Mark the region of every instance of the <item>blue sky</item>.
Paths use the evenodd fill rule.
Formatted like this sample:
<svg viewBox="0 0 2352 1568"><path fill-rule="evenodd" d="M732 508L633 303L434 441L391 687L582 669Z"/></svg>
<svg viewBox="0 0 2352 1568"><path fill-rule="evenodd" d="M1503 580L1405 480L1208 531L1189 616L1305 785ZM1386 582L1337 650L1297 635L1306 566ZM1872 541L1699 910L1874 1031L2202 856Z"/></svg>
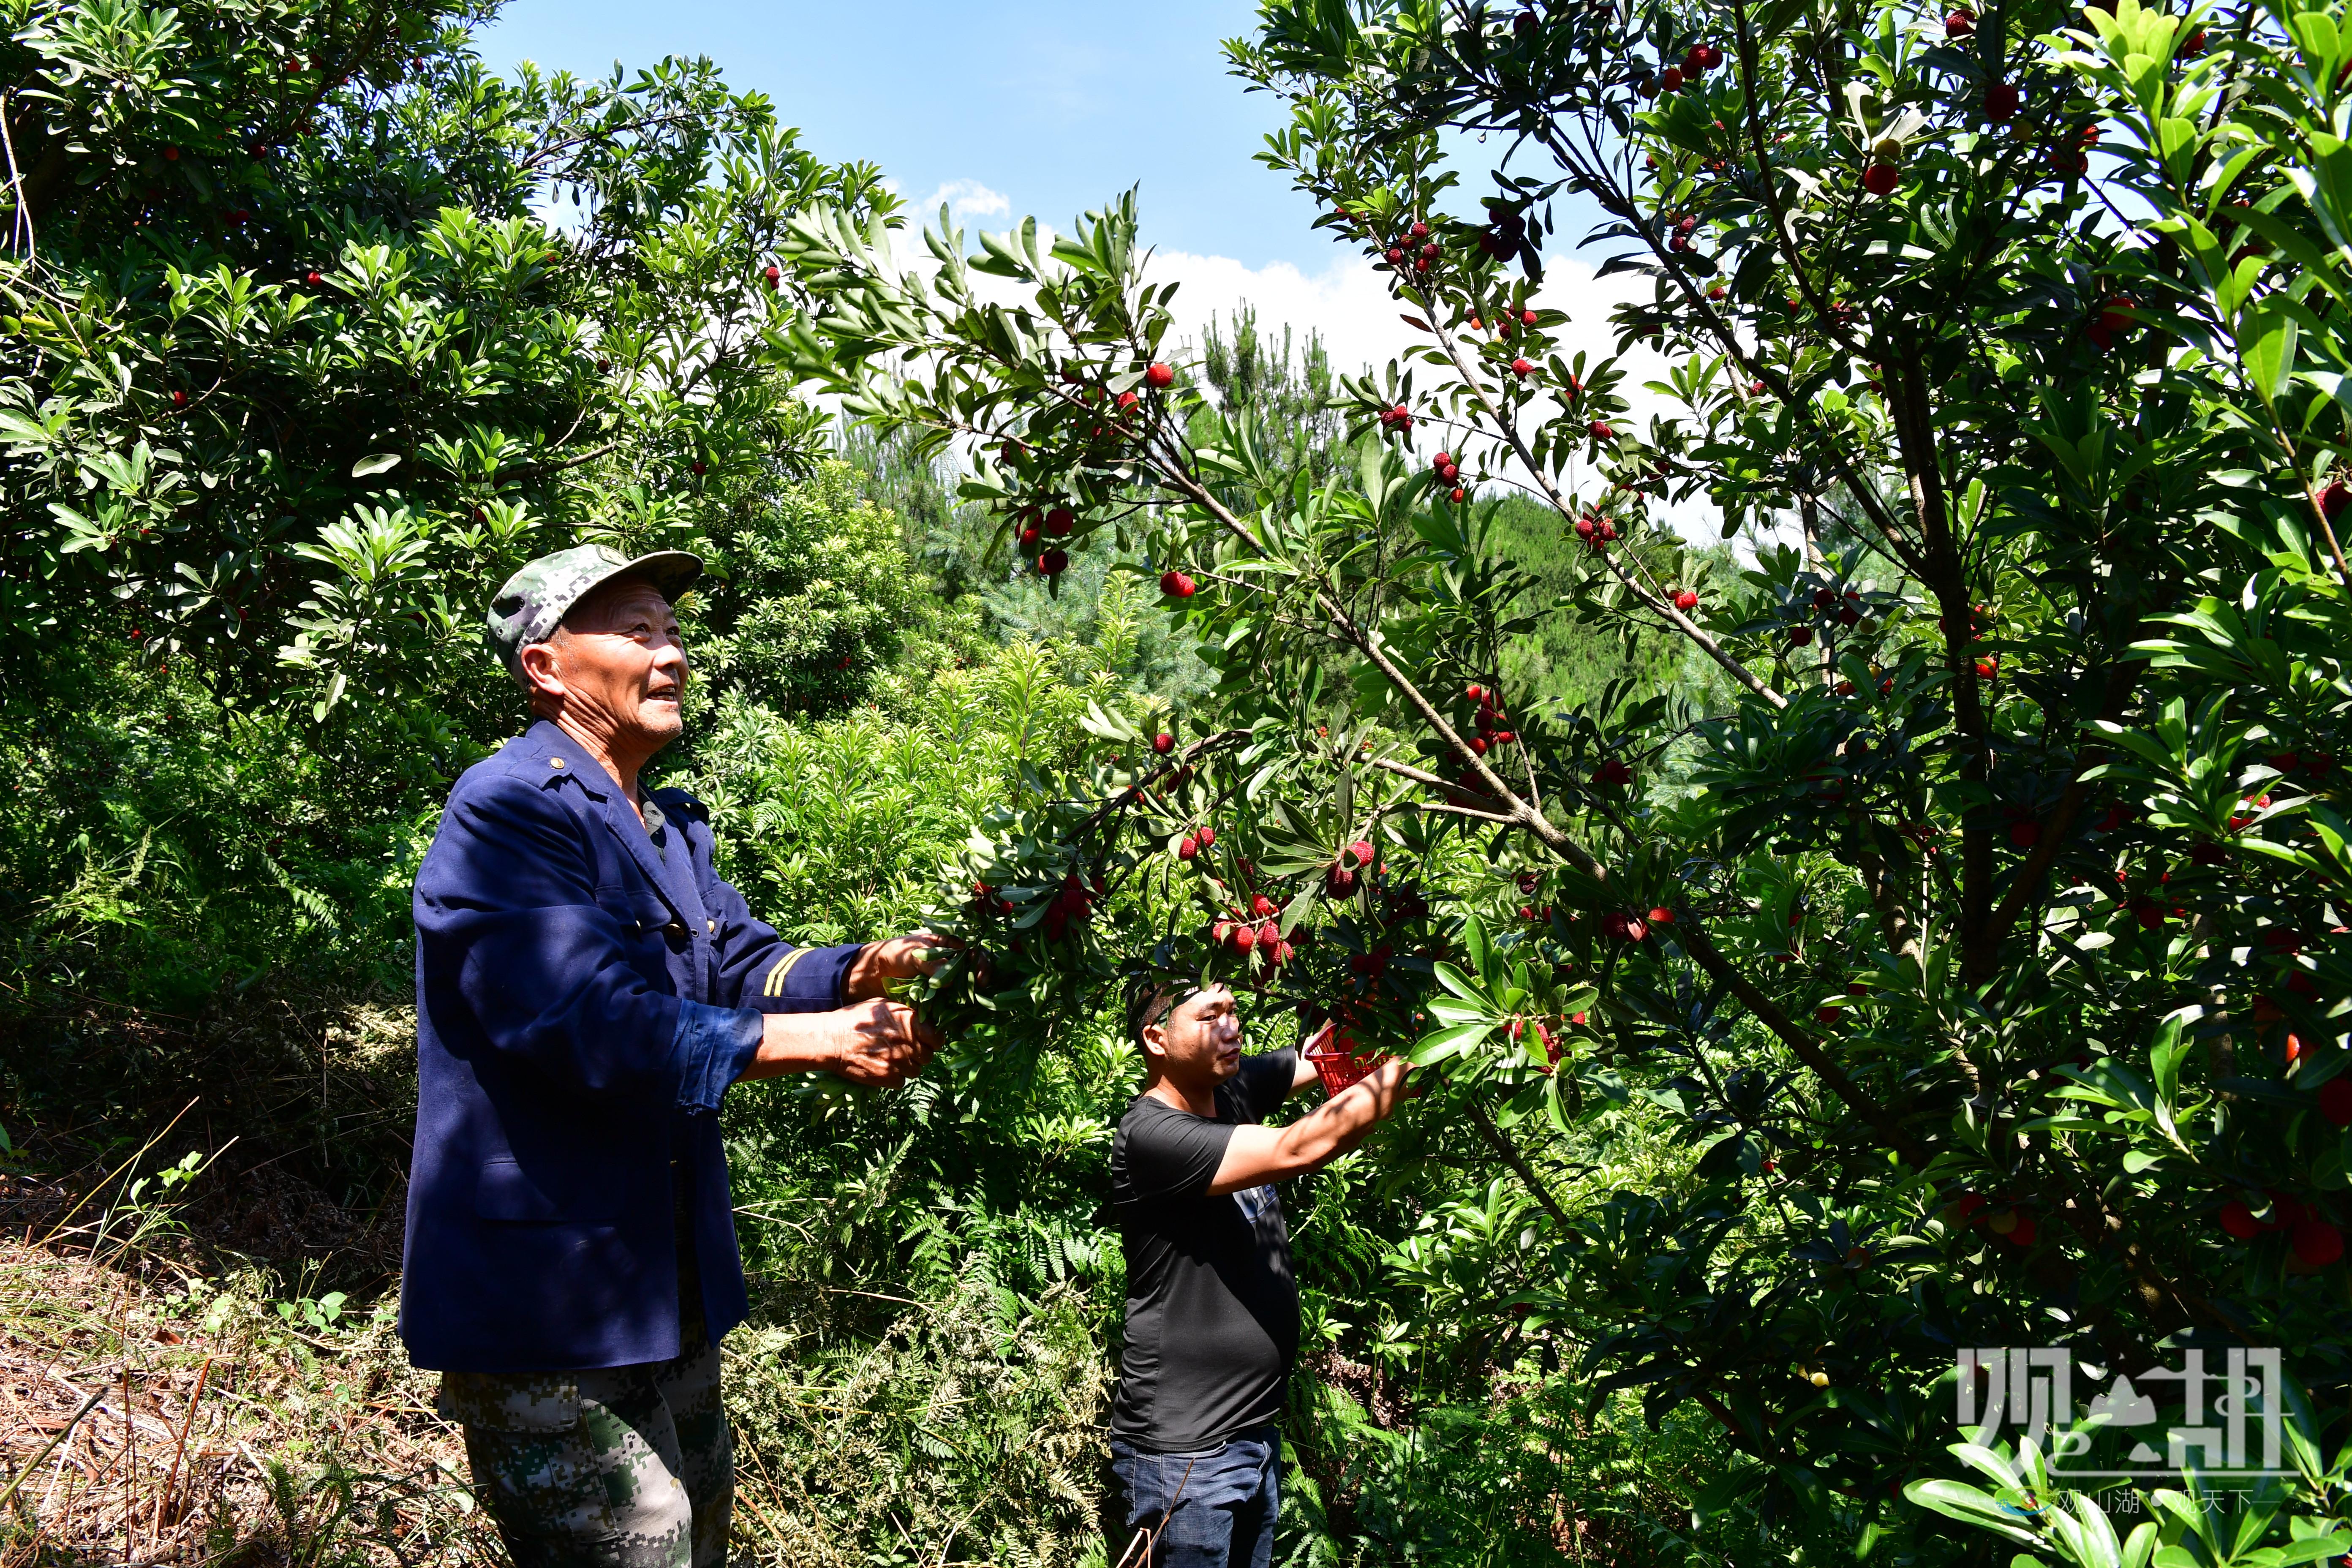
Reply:
<svg viewBox="0 0 2352 1568"><path fill-rule="evenodd" d="M765 92L820 157L874 162L909 201L931 206L947 195L965 227L1000 228L1024 214L1057 227L1131 184L1140 184L1144 238L1157 249L1154 274L1181 285L1173 309L1180 338L1196 345L1205 326L1247 302L1268 326L1319 334L1340 373L1378 368L1412 342L1384 272L1313 222L1314 205L1254 157L1284 118L1272 95L1248 93L1225 68L1222 41L1255 30L1256 0L1200 0L1160 5L1045 0L1005 5L875 0L860 5L752 6L739 0L684 0L624 5L617 0L511 0L478 43L487 65L504 71L523 59L586 75L652 64L666 54L710 57L736 87ZM1601 359L1614 348L1606 315L1616 300L1649 290L1638 279L1593 279L1589 258L1555 245L1541 300L1571 313L1563 346ZM1629 358L1633 389L1664 368L1644 350ZM1464 209L1486 184L1483 170L1469 170L1454 196Z"/></svg>
<svg viewBox="0 0 2352 1568"><path fill-rule="evenodd" d="M710 56L736 87L763 91L821 157L876 162L916 202L943 191L964 197L969 220L993 227L1012 211L1065 226L1073 216L1139 181L1148 239L1162 247L1233 258L1254 269L1276 261L1319 272L1339 254L1325 234L1308 229L1313 205L1252 157L1280 120L1277 103L1225 73L1221 41L1251 31L1257 7L1242 0L1193 0L1171 5L1044 0L1003 6L873 0L862 5L749 5L738 0L672 0L652 5L601 0L512 0L478 42L485 62L501 70L524 58L584 74L653 62L666 54Z"/></svg>

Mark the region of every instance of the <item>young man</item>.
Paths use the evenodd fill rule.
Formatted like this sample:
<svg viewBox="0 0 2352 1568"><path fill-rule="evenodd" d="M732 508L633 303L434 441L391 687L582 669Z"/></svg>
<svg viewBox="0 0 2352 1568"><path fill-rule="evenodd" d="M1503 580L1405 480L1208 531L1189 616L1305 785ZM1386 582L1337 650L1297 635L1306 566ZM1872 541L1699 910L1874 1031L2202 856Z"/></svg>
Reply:
<svg viewBox="0 0 2352 1568"><path fill-rule="evenodd" d="M1176 989L1147 980L1130 992L1127 1021L1149 1064L1147 1085L1118 1123L1112 1149L1112 1197L1121 1231L1128 1277L1125 1346L1112 1417L1111 1459L1126 1496L1126 1531L1151 1532L1150 1568L1268 1568L1277 1510L1278 1415L1299 1339L1298 1301L1284 1218L1273 1184L1318 1168L1360 1143L1402 1101L1406 1065L1394 1059L1288 1127L1268 1129L1260 1122L1318 1074L1297 1050L1244 1058L1237 999L1223 985Z"/></svg>

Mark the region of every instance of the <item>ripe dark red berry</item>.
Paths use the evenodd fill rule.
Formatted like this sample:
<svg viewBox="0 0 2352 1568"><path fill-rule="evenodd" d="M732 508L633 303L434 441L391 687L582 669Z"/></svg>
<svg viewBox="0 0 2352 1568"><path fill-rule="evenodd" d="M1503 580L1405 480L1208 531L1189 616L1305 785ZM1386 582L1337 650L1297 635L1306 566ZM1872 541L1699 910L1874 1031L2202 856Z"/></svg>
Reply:
<svg viewBox="0 0 2352 1568"><path fill-rule="evenodd" d="M1522 310L1520 316L1521 322L1528 327L1537 326L1538 319L1537 311L1532 309Z"/></svg>
<svg viewBox="0 0 2352 1568"><path fill-rule="evenodd" d="M1044 522L1045 531L1052 536L1060 537L1069 535L1074 526L1074 515L1068 509L1056 507L1046 512Z"/></svg>
<svg viewBox="0 0 2352 1568"><path fill-rule="evenodd" d="M171 402L175 408L184 408L187 405L189 401L187 394L182 390L174 389L170 395Z"/></svg>
<svg viewBox="0 0 2352 1568"><path fill-rule="evenodd" d="M1861 182L1864 189L1871 195L1883 197L1891 195L1899 187L1900 172L1894 164L1874 162L1864 169Z"/></svg>
<svg viewBox="0 0 2352 1568"><path fill-rule="evenodd" d="M1156 390L1164 389L1171 384L1176 375L1171 366L1163 363L1155 362L1147 367L1144 375L1146 384Z"/></svg>
<svg viewBox="0 0 2352 1568"><path fill-rule="evenodd" d="M2039 824L2032 820L2021 820L2012 824L2010 830L2010 838L2013 847L2022 849L2033 847L2039 841L2041 829Z"/></svg>
<svg viewBox="0 0 2352 1568"><path fill-rule="evenodd" d="M1685 73L1678 67L1668 67L1661 73L1658 83L1661 90L1670 93L1677 91L1684 86Z"/></svg>
<svg viewBox="0 0 2352 1568"><path fill-rule="evenodd" d="M1995 123L2006 122L2015 115L2021 104L2021 90L2016 85L2005 82L1996 82L1988 86L1984 93L1983 107L1986 118Z"/></svg>
<svg viewBox="0 0 2352 1568"><path fill-rule="evenodd" d="M1790 640L1792 645L1799 647L1809 646L1813 639L1813 628L1801 626L1792 629L1790 634Z"/></svg>
<svg viewBox="0 0 2352 1568"><path fill-rule="evenodd" d="M2249 1206L2242 1201L2232 1200L2222 1205L2217 1216L2219 1225L2228 1236L2241 1242L2249 1241L2260 1235L2263 1227L2254 1218Z"/></svg>
<svg viewBox="0 0 2352 1568"><path fill-rule="evenodd" d="M2324 1267L2340 1259L2344 1254L2343 1237L2337 1228L2323 1220L2306 1215L2292 1226L2291 1245L2296 1259L2306 1267L2315 1268Z"/></svg>
<svg viewBox="0 0 2352 1568"><path fill-rule="evenodd" d="M779 287L782 275L780 267L772 263L764 268L762 275L769 289L773 289Z"/></svg>
<svg viewBox="0 0 2352 1568"><path fill-rule="evenodd" d="M1456 487L1449 492L1449 500L1455 504L1461 504L1466 500L1466 490Z"/></svg>
<svg viewBox="0 0 2352 1568"><path fill-rule="evenodd" d="M1525 377L1534 374L1537 367L1529 361L1523 357L1514 359L1509 368L1517 376Z"/></svg>
<svg viewBox="0 0 2352 1568"><path fill-rule="evenodd" d="M1048 550L1038 557L1037 569L1043 574L1048 576L1057 575L1066 570L1069 559L1067 552L1059 548Z"/></svg>
<svg viewBox="0 0 2352 1568"><path fill-rule="evenodd" d="M2331 1122L2340 1127L2352 1126L2352 1078L2339 1077L2323 1085L2317 1092L2317 1105L2322 1114Z"/></svg>
<svg viewBox="0 0 2352 1568"><path fill-rule="evenodd" d="M1673 602L1676 609L1686 612L1696 607L1700 598L1695 591L1685 589L1675 594Z"/></svg>
<svg viewBox="0 0 2352 1568"><path fill-rule="evenodd" d="M1024 552L1034 548L1040 541L1041 536L1040 530L1034 524L1022 529L1018 537L1018 541Z"/></svg>
<svg viewBox="0 0 2352 1568"><path fill-rule="evenodd" d="M1613 440L1615 433L1612 426L1607 422L1602 420L1593 420L1588 426L1589 434L1596 440L1602 441Z"/></svg>
<svg viewBox="0 0 2352 1568"><path fill-rule="evenodd" d="M1948 37L1956 39L1969 36L1974 30L1975 17L1964 9L1948 15L1944 21Z"/></svg>
<svg viewBox="0 0 2352 1568"><path fill-rule="evenodd" d="M2320 501L2324 514L2331 523L2339 518L2348 502L2352 502L2352 488L2348 488L2341 479L2334 479L2321 491Z"/></svg>
<svg viewBox="0 0 2352 1568"><path fill-rule="evenodd" d="M1192 861L1200 852L1200 845L1197 837L1187 836L1181 839L1177 848L1177 855L1181 861Z"/></svg>
<svg viewBox="0 0 2352 1568"><path fill-rule="evenodd" d="M1169 597L1182 598L1192 596L1196 590L1196 585L1190 576L1179 571L1170 570L1162 574L1160 581L1163 594Z"/></svg>
<svg viewBox="0 0 2352 1568"><path fill-rule="evenodd" d="M1157 753L1162 755L1170 754L1174 750L1175 739L1171 733L1162 731L1155 735L1152 743L1152 750Z"/></svg>

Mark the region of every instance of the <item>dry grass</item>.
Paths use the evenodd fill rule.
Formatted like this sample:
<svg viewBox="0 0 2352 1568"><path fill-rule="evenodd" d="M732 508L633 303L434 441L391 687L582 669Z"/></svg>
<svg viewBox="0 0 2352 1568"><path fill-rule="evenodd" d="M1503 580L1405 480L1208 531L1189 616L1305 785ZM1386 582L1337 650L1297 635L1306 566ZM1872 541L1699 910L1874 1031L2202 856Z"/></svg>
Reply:
<svg viewBox="0 0 2352 1568"><path fill-rule="evenodd" d="M16 1236L0 1241L0 1487L16 1487L0 1514L0 1568L108 1563L448 1564L503 1560L466 1489L458 1434L431 1411L432 1378L409 1369L385 1310L328 1321L288 1321L272 1308L270 1277L253 1268L220 1278L173 1266L168 1247L89 1246L100 1226L84 1217L43 1247L40 1213L62 1213L61 1191L14 1177L0 1183L0 1206Z"/></svg>

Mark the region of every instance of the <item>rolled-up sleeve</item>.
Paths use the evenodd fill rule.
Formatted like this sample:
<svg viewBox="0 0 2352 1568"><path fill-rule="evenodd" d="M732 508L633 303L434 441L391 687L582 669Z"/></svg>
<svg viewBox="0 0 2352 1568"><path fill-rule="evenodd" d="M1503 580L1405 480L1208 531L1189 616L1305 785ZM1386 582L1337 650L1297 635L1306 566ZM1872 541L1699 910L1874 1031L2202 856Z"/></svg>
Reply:
<svg viewBox="0 0 2352 1568"><path fill-rule="evenodd" d="M654 982L632 960L635 944L654 939L595 901L593 862L574 816L542 786L494 776L454 797L419 874L414 905L419 945L420 1007L431 1009L437 1036L462 1054L476 1048L516 1060L573 1093L650 1095L685 1107L712 1108L759 1045L760 1014L684 1000Z"/></svg>
<svg viewBox="0 0 2352 1568"><path fill-rule="evenodd" d="M679 1109L716 1112L727 1088L742 1076L751 1064L762 1037L762 1015L756 1010L717 1007L688 1001L680 1004L677 1046L682 1067L677 1100Z"/></svg>

